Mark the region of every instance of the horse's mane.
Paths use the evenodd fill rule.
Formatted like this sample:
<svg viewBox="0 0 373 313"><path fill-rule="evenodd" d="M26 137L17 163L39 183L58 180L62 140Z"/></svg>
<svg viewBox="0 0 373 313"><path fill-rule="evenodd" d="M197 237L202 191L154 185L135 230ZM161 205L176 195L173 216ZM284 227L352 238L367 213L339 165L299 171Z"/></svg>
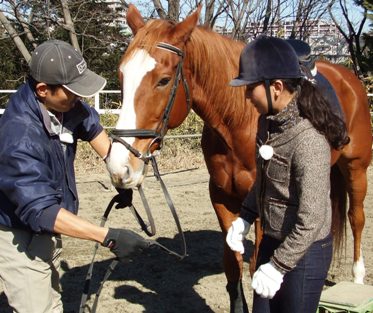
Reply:
<svg viewBox="0 0 373 313"><path fill-rule="evenodd" d="M238 64L240 53L244 45L244 43L225 37L205 27L198 26L193 31L186 48L186 61L194 74L200 86L208 95L209 102L215 104L207 109L212 112L204 112L208 115L219 115L228 126L233 123L236 125L241 123L248 110L252 109L246 104L242 88L232 87L229 86L229 81L238 75ZM145 49L150 55L156 48L157 43L162 42L172 42L172 30L176 24L171 21L157 19L148 21L138 32L129 46L125 54L124 58L129 59L134 51L139 48Z"/></svg>
<svg viewBox="0 0 373 313"><path fill-rule="evenodd" d="M229 82L238 75L238 66L241 50L243 49L244 43L230 39L211 30L205 27L197 27L193 32L191 36L190 41L187 45L187 54L192 71L198 77L198 81L202 88L208 95L209 101L215 105L209 107L211 110L211 114L217 114L223 118L228 125L234 123L236 126L242 122L248 110L252 109L246 103L242 88L233 87L229 86Z"/></svg>

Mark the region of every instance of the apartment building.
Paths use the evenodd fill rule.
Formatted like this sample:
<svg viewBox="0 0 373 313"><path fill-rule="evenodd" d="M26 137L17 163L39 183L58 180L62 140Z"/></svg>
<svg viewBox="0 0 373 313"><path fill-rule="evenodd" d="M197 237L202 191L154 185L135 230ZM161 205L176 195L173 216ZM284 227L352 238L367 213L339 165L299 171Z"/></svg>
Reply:
<svg viewBox="0 0 373 313"><path fill-rule="evenodd" d="M304 40L310 44L313 55L322 56L336 62L344 61L348 56L347 44L334 23L335 22L324 20L309 20L306 25L295 25L295 21L284 21L271 25L265 34L282 38L289 38L295 29L296 38L305 38ZM263 22L251 22L246 29L246 33L245 37L247 42L251 41L254 38L263 33ZM225 35L231 35L232 31L216 25L215 31Z"/></svg>

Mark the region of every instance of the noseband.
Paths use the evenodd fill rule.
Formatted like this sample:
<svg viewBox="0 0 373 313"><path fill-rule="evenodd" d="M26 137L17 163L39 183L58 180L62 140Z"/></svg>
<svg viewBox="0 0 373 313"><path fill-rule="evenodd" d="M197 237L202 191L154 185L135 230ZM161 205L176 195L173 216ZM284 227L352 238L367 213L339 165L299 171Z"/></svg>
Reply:
<svg viewBox="0 0 373 313"><path fill-rule="evenodd" d="M155 143L159 143L159 150L163 142L164 137L166 133L171 111L175 101L176 94L180 81L182 82L185 92L187 105L187 111L189 111L191 106L190 93L188 85L183 72L184 52L178 48L167 43L159 42L156 47L178 55L180 59L177 65L174 82L161 120L155 130L143 129L115 129L111 132L110 136L114 142L118 142L124 145L132 154L146 163L150 160L151 156L150 148ZM145 154L139 151L122 138L126 137L153 138Z"/></svg>

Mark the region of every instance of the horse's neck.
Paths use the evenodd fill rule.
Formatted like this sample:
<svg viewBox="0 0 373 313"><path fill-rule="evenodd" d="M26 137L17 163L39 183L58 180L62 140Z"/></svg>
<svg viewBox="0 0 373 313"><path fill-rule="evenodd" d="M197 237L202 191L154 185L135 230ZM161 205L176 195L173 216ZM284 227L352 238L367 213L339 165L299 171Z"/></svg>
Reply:
<svg viewBox="0 0 373 313"><path fill-rule="evenodd" d="M193 38L187 48L187 63L192 75L193 97L193 109L205 122L215 129L219 127L228 128L238 128L252 114L252 109L247 107L245 103L244 89L229 86L229 82L238 74L238 61L243 44L220 36L216 39L217 35L199 30L199 38ZM206 36L207 40L201 40L201 34ZM214 40L209 40L208 36L215 36ZM222 40L222 42L215 44L218 40Z"/></svg>

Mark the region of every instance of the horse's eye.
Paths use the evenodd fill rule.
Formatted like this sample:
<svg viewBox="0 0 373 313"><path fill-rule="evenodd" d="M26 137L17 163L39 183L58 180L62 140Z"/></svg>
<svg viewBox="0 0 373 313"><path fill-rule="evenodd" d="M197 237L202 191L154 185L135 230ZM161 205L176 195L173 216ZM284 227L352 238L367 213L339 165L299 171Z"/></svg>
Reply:
<svg viewBox="0 0 373 313"><path fill-rule="evenodd" d="M167 85L171 79L172 78L166 77L168 78L163 78L157 83L157 87L161 87Z"/></svg>

